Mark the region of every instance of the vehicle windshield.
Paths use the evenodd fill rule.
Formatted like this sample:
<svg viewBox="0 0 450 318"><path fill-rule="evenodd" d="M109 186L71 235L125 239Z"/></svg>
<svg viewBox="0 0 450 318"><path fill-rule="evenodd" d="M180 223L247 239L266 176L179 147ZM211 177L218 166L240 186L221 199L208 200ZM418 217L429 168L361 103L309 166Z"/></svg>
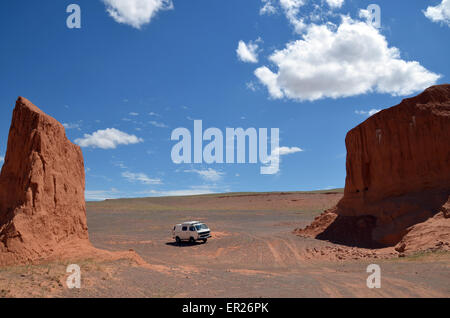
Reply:
<svg viewBox="0 0 450 318"><path fill-rule="evenodd" d="M200 230L208 229L207 225L205 224L199 224L195 225L195 226L198 232Z"/></svg>

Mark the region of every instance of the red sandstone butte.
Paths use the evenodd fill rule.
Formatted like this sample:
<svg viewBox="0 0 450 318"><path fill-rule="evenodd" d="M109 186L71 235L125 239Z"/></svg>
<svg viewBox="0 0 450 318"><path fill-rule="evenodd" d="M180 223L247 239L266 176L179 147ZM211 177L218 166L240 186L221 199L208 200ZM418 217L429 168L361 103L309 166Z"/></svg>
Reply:
<svg viewBox="0 0 450 318"><path fill-rule="evenodd" d="M449 200L450 190L450 84L432 86L416 97L403 100L400 104L375 114L364 122L348 132L346 139L347 155L346 168L347 172L344 196L335 208L318 217L314 223L304 230L299 231L316 237L353 245L392 246L396 244L410 231L412 226L426 221L437 214Z"/></svg>
<svg viewBox="0 0 450 318"><path fill-rule="evenodd" d="M83 156L80 148L67 139L64 128L58 121L44 113L25 98L19 97L14 110L9 135L6 155L0 176L0 265L32 262L59 252L65 244L91 247L88 236L84 193L85 187L85 174Z"/></svg>

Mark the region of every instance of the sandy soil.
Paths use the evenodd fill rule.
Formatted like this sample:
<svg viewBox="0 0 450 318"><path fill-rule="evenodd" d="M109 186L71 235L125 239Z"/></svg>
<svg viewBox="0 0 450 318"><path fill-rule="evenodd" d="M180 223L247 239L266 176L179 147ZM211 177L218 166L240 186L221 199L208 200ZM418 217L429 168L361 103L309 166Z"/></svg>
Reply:
<svg viewBox="0 0 450 318"><path fill-rule="evenodd" d="M9 297L259 297L450 297L450 254L442 252L436 253L424 253L400 258L394 249L365 250L341 246L326 242L294 235L292 231L307 225L324 210L334 205L341 197L342 193L299 193L216 195L198 197L119 200L88 204L88 221L90 238L95 247L112 251L135 250L145 262L138 262L128 259L112 261L76 260L59 263L55 262L33 266L19 266L0 269L0 296ZM173 241L170 231L173 225L192 218L206 222L213 232L213 238L206 243L176 245ZM79 264L82 271L82 289L67 289L65 282L67 275L66 266L71 263ZM382 285L380 289L369 289L366 285L367 274L366 269L369 264L381 265Z"/></svg>

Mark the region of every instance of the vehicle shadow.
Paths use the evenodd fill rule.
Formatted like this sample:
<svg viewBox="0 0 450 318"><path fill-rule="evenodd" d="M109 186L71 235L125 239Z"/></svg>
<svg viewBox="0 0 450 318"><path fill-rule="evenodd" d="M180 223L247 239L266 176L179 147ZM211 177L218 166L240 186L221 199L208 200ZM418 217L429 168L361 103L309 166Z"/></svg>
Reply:
<svg viewBox="0 0 450 318"><path fill-rule="evenodd" d="M203 245L207 243L201 242L194 242L192 243L188 241L179 243L175 242L169 242L165 243L166 245L174 247L190 247L194 246Z"/></svg>

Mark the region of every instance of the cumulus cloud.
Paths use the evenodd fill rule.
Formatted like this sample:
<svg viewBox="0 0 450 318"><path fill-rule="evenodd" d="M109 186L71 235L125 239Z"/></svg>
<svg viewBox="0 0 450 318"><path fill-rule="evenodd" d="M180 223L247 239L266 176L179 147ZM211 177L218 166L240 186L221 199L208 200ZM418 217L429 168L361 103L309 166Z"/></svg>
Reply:
<svg viewBox="0 0 450 318"><path fill-rule="evenodd" d="M343 18L342 23L337 27L333 28L327 25L310 25L300 40L289 42L283 50L275 51L270 57L270 61L279 69L274 72L266 66L259 67L255 72L256 77L266 86L271 97L277 99L284 97L302 101L307 100L312 101L324 98L336 98L352 96L371 92L386 93L396 96L412 94L436 83L440 76L427 70L416 61L406 61L401 59L399 50L394 47L389 47L387 40L376 28L364 22Z"/></svg>
<svg viewBox="0 0 450 318"><path fill-rule="evenodd" d="M88 147L106 149L115 149L119 145L123 145L136 144L144 141L140 138L134 135L130 135L114 128L108 128L104 130L99 130L91 134L84 134L83 138L76 139L75 142L82 147Z"/></svg>
<svg viewBox="0 0 450 318"><path fill-rule="evenodd" d="M211 168L209 168L205 170L193 169L189 170L185 170L185 172L191 173L195 173L197 174L205 180L208 181L216 182L222 179L222 178L224 174L223 172L220 172Z"/></svg>
<svg viewBox="0 0 450 318"><path fill-rule="evenodd" d="M327 4L332 8L341 8L343 6L344 2L344 0L326 0Z"/></svg>
<svg viewBox="0 0 450 318"><path fill-rule="evenodd" d="M144 25L150 23L151 19L160 11L173 9L173 5L172 0L103 0L106 6L106 9L108 13L116 22L129 25L135 28L140 29Z"/></svg>
<svg viewBox="0 0 450 318"><path fill-rule="evenodd" d="M432 21L446 24L450 27L450 0L442 0L442 2L436 6L429 6L424 12L425 16Z"/></svg>
<svg viewBox="0 0 450 318"><path fill-rule="evenodd" d="M362 115L369 117L370 117L381 111L380 109L372 109L368 111L360 110L355 110L355 114Z"/></svg>
<svg viewBox="0 0 450 318"><path fill-rule="evenodd" d="M155 179L153 179L149 177L144 173L134 173L127 171L122 173L122 176L130 182L140 182L140 183L149 185L150 184L161 184L161 180L157 178Z"/></svg>
<svg viewBox="0 0 450 318"><path fill-rule="evenodd" d="M236 50L237 56L240 61L250 63L257 63L258 61L258 47L259 47L257 43L261 40L259 39L255 41L251 41L247 43L241 40L238 44L238 48Z"/></svg>

